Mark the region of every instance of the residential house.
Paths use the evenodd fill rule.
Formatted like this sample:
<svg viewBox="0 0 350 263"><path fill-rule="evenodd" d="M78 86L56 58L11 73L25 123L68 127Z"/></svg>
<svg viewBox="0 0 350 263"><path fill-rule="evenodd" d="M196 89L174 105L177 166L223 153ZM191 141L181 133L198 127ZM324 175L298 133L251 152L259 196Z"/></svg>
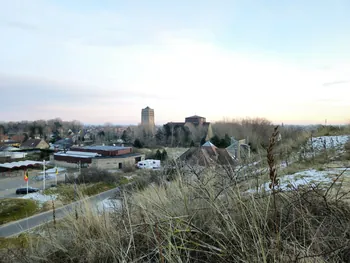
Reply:
<svg viewBox="0 0 350 263"><path fill-rule="evenodd" d="M190 165L199 166L211 166L215 165L234 166L235 162L234 158L230 155L226 149L222 149L217 147L209 141L208 141L200 147L192 147L189 149L179 157L179 161Z"/></svg>
<svg viewBox="0 0 350 263"><path fill-rule="evenodd" d="M52 144L53 148L53 149L58 150L65 150L70 149L73 145L73 139L71 138L64 138L59 140Z"/></svg>
<svg viewBox="0 0 350 263"><path fill-rule="evenodd" d="M16 134L12 136L11 135L11 139L14 141L15 141L20 144L24 141L25 137L23 134Z"/></svg>
<svg viewBox="0 0 350 263"><path fill-rule="evenodd" d="M20 149L48 149L50 147L48 143L45 140L41 139L28 139L28 140L22 143L21 142Z"/></svg>
<svg viewBox="0 0 350 263"><path fill-rule="evenodd" d="M2 143L8 141L10 139L8 135L2 134L0 134L0 143Z"/></svg>

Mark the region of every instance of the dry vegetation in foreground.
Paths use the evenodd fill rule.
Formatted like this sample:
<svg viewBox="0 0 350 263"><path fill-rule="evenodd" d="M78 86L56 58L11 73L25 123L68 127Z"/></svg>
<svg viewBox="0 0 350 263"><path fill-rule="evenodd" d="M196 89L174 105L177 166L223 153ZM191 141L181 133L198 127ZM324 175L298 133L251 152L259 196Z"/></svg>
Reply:
<svg viewBox="0 0 350 263"><path fill-rule="evenodd" d="M97 214L87 203L79 213L79 218L72 215L61 222L57 228L50 228L39 238L28 238L25 246L21 247L3 249L3 262L350 262L350 206L347 198L349 193L342 189L341 180L342 172L328 188L305 187L286 192L279 192L272 187L278 182L273 149L277 133L273 133L267 153L272 194L243 194L238 183L228 174L218 175L215 170L206 170L191 177L180 174L171 182L159 180L154 184L137 191L123 192L123 210L110 213Z"/></svg>
<svg viewBox="0 0 350 263"><path fill-rule="evenodd" d="M89 207L83 208L85 216L70 217L61 224L58 230L52 229L40 239L29 240L25 248L8 249L4 262L210 262L349 262L350 236L350 208L340 195L334 195L335 185L328 191L317 189L305 189L265 196L241 196L239 188L231 187L224 190L216 184L213 173L205 173L200 179L187 182L180 178L169 184L150 187L131 196L125 195L123 211L98 215ZM275 197L276 207L272 203Z"/></svg>

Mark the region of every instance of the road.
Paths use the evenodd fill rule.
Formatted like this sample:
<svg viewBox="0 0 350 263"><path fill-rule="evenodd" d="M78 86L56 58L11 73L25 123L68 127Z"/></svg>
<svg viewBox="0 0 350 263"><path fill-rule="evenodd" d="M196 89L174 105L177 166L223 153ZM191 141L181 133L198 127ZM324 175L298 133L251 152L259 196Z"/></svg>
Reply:
<svg viewBox="0 0 350 263"><path fill-rule="evenodd" d="M53 220L53 215L51 210L46 212L42 213L23 219L0 226L0 237L7 237L14 236L26 231L44 224ZM86 199L93 205L95 205L99 202L103 200L114 196L119 191L119 187L112 189ZM74 211L74 208L85 200L81 200L56 209L55 215L57 220L64 217L70 212Z"/></svg>
<svg viewBox="0 0 350 263"><path fill-rule="evenodd" d="M17 188L26 187L26 183L24 180L23 176L17 176L15 177L0 177L0 198L5 198L16 197L15 193ZM43 180L39 181L35 180L35 176L31 177L30 175L28 183L30 187L33 187L41 189L43 188ZM50 174L50 178L45 180L46 189L47 188L52 184L55 184L55 180L52 174ZM64 173L60 173L59 175L58 173L58 181L64 181Z"/></svg>

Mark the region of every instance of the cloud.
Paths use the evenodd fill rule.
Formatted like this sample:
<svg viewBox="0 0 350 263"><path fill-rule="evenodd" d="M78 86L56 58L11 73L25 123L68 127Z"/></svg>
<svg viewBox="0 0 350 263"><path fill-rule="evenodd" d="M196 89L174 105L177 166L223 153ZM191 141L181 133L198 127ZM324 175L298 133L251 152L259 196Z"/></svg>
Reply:
<svg viewBox="0 0 350 263"><path fill-rule="evenodd" d="M259 25L248 23L248 19L234 20L242 16L234 1L227 1L228 6L199 1L181 5L177 3L164 3L140 2L128 5L106 8L96 2L89 2L80 7L79 2L51 2L44 0L29 1L14 0L1 2L0 17L9 25L7 29L1 28L1 35L9 41L1 43L0 82L3 97L16 97L15 101L4 101L0 117L27 118L58 116L92 122L119 121L138 122L141 108L148 105L156 110L156 120L182 120L185 116L194 114L205 115L209 120L219 119L223 116L263 116L276 119L299 118L309 119L326 110L326 104L318 102L328 98L346 95L346 82L334 84L333 80L344 80L350 75L350 67L340 65L339 61L320 58L312 65L306 58L294 59L293 53L285 54L263 51L258 46L254 32L261 30ZM269 34L265 39L272 51L280 43ZM347 105L337 111L344 116ZM14 28L24 28L30 26L20 34ZM330 84L335 87L330 95ZM262 30L257 38L264 35ZM319 70L319 65L327 67ZM250 31L245 28L255 29Z"/></svg>
<svg viewBox="0 0 350 263"><path fill-rule="evenodd" d="M3 24L6 26L12 28L24 30L35 31L33 30L38 30L38 27L31 24L22 22L14 21L8 21Z"/></svg>
<svg viewBox="0 0 350 263"><path fill-rule="evenodd" d="M99 3L94 7L93 11L87 11L83 8L72 8L76 3L55 3L43 0L33 0L29 2L17 0L13 0L0 4L0 16L2 21L9 26L24 29L39 29L41 37L51 38L51 40L62 43L72 42L87 45L105 47L111 47L128 46L146 44L153 44L159 34L166 32L187 31L189 28L193 33L195 30L211 32L219 28L218 20L208 20L209 15L206 10L201 7L207 5L202 3L200 7L194 3L185 7L181 5L154 3L148 3L146 4L141 1L137 4L133 5L118 5L107 8L103 8L103 3ZM216 10L212 6L211 17L220 17L221 9ZM81 1L79 5L89 6L89 4Z"/></svg>
<svg viewBox="0 0 350 263"><path fill-rule="evenodd" d="M77 105L81 103L115 103L124 101L145 99L143 100L154 99L171 100L172 96L165 94L158 94L153 91L140 91L126 90L121 88L105 87L63 82L56 81L39 78L32 78L20 76L8 76L0 74L0 87L2 91L2 96L7 97L15 96L20 92L22 96L17 98L17 102L35 101L37 99L41 99L43 98L50 99L50 103L54 101L61 103L73 103Z"/></svg>
<svg viewBox="0 0 350 263"><path fill-rule="evenodd" d="M350 81L348 80L344 80L342 81L336 81L323 83L323 86L329 86L342 84L349 83Z"/></svg>
<svg viewBox="0 0 350 263"><path fill-rule="evenodd" d="M259 116L281 121L311 119L326 110L327 104L319 102L323 99L340 97L338 92L328 93L321 90L322 86L329 78L337 75L335 71L321 75L317 69L302 70L295 65L279 59L253 54L237 53L217 46L212 43L195 40L188 38L163 34L158 37L159 49L149 46L107 49L83 46L76 44L70 46L72 55L79 57L81 73L76 76L85 76L81 81L69 81L69 75L62 76L67 81L49 80L39 77L30 79L19 76L13 77L10 81L0 77L1 82L8 85L0 87L7 90L4 95L11 97L15 95L13 91L21 89L23 97L17 99L16 108L39 101L29 108L31 113L28 118L34 116L61 117L81 120L85 122L93 123L110 121L114 123L118 121L135 123L139 121L140 110L147 105L155 109L156 119L163 121L182 121L185 116L197 113L206 117L210 120L220 119L224 116ZM76 73L75 64L67 65L67 73L71 70ZM347 104L342 104L341 108L337 107L339 112L346 113ZM333 111L331 116L339 118ZM10 110L2 114L12 114ZM314 107L311 111L304 109Z"/></svg>

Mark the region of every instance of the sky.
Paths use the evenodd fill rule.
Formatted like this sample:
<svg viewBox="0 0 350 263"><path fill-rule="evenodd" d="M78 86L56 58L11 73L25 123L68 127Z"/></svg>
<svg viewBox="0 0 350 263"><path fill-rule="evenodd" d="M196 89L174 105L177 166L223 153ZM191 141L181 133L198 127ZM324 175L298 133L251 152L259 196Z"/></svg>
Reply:
<svg viewBox="0 0 350 263"><path fill-rule="evenodd" d="M175 1L137 0L0 0L0 121L12 121L60 118L64 120L79 120L87 124L102 124L108 122L118 124L138 124L141 119L141 109L148 106L154 109L156 124L163 124L169 121L183 121L187 116L198 115L206 117L211 122L227 119L264 117L275 123L294 124L336 124L350 123L350 0L244 0L179 0Z"/></svg>

